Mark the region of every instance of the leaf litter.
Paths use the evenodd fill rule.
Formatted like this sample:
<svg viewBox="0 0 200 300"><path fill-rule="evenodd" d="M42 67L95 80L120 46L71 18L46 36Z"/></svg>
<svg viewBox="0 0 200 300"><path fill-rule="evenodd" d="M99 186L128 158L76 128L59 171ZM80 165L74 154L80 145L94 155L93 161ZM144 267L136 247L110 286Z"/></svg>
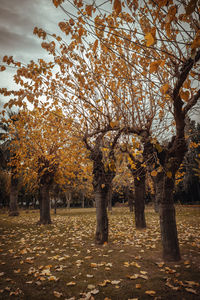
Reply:
<svg viewBox="0 0 200 300"><path fill-rule="evenodd" d="M198 299L200 295L199 275L200 265L199 243L200 233L200 216L196 214L194 223L194 210L189 211L185 208L181 208L177 214L179 237L183 259L178 265L171 263L163 262L161 255L159 224L158 216L151 209L147 209L147 218L148 228L143 231L135 231L133 221L133 216L125 209L114 209L112 215L109 216L110 226L110 242L102 247L93 244L95 223L95 211L91 209L70 211L58 210L58 215L53 217L53 225L44 226L36 226L38 214L33 211L28 214L21 213L20 217L11 219L6 217L1 218L0 227L2 234L0 244L0 275L1 279L0 288L0 299L6 299L10 297L28 297L34 292L38 298L49 299L59 298L64 299L114 299L120 295L125 299L148 299L152 297L162 298L166 292L174 298ZM135 285L132 284L134 279Z"/></svg>

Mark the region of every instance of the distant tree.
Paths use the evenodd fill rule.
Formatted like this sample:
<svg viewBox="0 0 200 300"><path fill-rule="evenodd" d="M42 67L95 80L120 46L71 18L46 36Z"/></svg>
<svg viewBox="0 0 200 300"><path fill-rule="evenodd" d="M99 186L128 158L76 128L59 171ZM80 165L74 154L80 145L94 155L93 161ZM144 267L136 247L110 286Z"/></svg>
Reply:
<svg viewBox="0 0 200 300"><path fill-rule="evenodd" d="M19 183L18 176L16 168L12 163L13 159L15 159L16 153L16 149L14 145L12 145L13 139L17 139L18 137L18 133L15 127L16 122L19 116L19 113L11 112L13 111L8 111L7 114L7 118L1 117L0 126L0 127L2 131L0 135L1 140L2 142L0 145L0 158L2 167L7 170L10 174L10 191L9 212L9 216L17 216L19 215L18 206L18 187Z"/></svg>

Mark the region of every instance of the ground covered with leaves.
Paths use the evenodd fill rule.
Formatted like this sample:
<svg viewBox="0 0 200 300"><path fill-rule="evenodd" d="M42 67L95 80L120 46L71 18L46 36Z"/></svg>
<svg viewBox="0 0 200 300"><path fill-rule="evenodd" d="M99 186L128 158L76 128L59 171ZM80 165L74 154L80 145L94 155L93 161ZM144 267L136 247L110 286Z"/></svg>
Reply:
<svg viewBox="0 0 200 300"><path fill-rule="evenodd" d="M200 207L196 206L191 207L177 206L177 220L182 260L176 263L164 263L162 259L158 216L151 207L146 209L147 223L147 230L135 231L133 214L129 212L127 208L116 208L109 215L110 232L109 243L102 246L94 245L95 217L95 209L62 209L57 211L57 215L52 216L53 225L41 226L35 224L39 218L39 211L21 211L19 217L10 217L0 212L0 299L59 299L110 299L114 300L139 299L200 299L200 285L199 281L200 267Z"/></svg>

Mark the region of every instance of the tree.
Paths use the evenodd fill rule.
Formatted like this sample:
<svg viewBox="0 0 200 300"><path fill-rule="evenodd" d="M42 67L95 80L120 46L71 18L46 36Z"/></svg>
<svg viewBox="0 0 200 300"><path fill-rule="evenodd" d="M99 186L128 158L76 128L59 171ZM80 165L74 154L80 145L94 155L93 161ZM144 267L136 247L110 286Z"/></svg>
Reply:
<svg viewBox="0 0 200 300"><path fill-rule="evenodd" d="M51 187L54 183L64 185L66 176L73 179L77 164L75 163L80 159L76 156L77 152L81 150L81 146L77 139L72 139L69 133L73 122L70 118L66 119L62 117L62 113L58 108L53 110L47 109L40 107L31 111L25 110L21 110L19 117L15 125L18 132L18 138L13 140L12 144L15 145L15 149L17 149L15 157L12 162L18 174L22 174L24 183L33 189L39 189L40 209L40 217L39 224L51 224L50 207L50 199L49 195Z"/></svg>
<svg viewBox="0 0 200 300"><path fill-rule="evenodd" d="M136 75L143 81L147 80L152 82L152 88L160 97L159 106L163 108L166 101L171 108L172 116L174 120L175 132L167 146L162 146L162 151L157 151L158 160L164 171L162 180L162 194L160 200L160 222L163 250L163 258L169 260L180 260L180 255L175 216L175 211L173 203L173 195L175 176L181 164L187 149L184 135L185 119L189 111L197 102L200 96L200 91L197 84L198 78L198 62L200 58L199 41L199 28L196 21L199 16L199 12L197 8L197 1L188 2L170 1L151 1L147 3L146 1L129 1L125 4L126 8L129 12L123 12L123 7L120 0L115 0L113 8L114 13L95 17L95 23L96 37L100 41L102 49L104 48L109 53L115 53L125 63L133 66ZM84 11L87 16L85 19L88 26L87 17L98 8L98 10L102 9L95 3L90 10L85 6L81 11L82 1L75 4L80 13ZM133 53L129 56L124 56L124 49L129 49ZM138 82L138 78L135 76L132 78ZM81 23L80 28L83 27L84 22Z"/></svg>
<svg viewBox="0 0 200 300"><path fill-rule="evenodd" d="M4 62L19 67L15 79L23 87L21 91L9 91L18 99L13 102L22 106L23 96L36 105L38 101L37 96L45 95L47 99L47 106L53 98L53 104L59 103L65 106L81 123L81 133L83 137L93 137L104 134L109 131L119 132L122 128L124 132L141 135L145 132L148 141L153 134L149 129L155 129L159 118L167 126L163 128L169 136L169 143L155 150L156 156L163 170L164 174L162 181L163 192L160 201L160 221L164 259L180 260L180 255L173 202L173 195L175 175L183 159L186 149L184 131L186 115L199 99L200 93L196 84L198 77L198 62L200 58L198 25L195 20L200 16L195 3L190 10L189 3L161 1L128 1L122 6L120 0L114 0L113 13L102 12L103 6L98 6L98 1L92 5L83 5L82 1L74 1L74 6L78 11L73 17L69 9L62 8L68 15L68 21L58 23L62 31L71 38L70 44L64 42L60 36L50 35L51 42L42 42L42 47L53 55L53 61L48 63L40 59L38 63L32 62L26 66L22 66L11 57L4 57ZM169 132L168 120L165 113L167 107L174 124L175 131ZM44 30L35 28L34 33L45 40L47 34ZM53 78L52 73L54 66L58 66L59 70ZM64 1L53 1L56 7ZM32 82L28 86L24 79ZM4 96L8 91L2 90ZM186 13L182 13L186 6ZM91 42L86 38L91 37ZM9 105L13 105L12 99ZM106 3L102 5L110 5Z"/></svg>
<svg viewBox="0 0 200 300"><path fill-rule="evenodd" d="M13 140L18 138L18 133L15 126L17 120L19 116L19 113L15 113L11 111L12 112L8 112L8 119L3 118L2 116L0 126L2 130L1 135L1 139L3 142L0 147L0 154L1 164L3 168L8 170L10 174L10 191L9 212L9 216L17 216L19 215L18 206L18 175L16 171L16 169L14 165L12 165L12 161L15 159L17 148L12 144Z"/></svg>

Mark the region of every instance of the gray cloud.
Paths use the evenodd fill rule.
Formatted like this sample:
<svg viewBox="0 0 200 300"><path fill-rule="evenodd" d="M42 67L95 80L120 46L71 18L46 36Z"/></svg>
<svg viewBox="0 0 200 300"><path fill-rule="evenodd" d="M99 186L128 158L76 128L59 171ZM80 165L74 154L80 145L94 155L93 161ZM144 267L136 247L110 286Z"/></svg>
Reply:
<svg viewBox="0 0 200 300"><path fill-rule="evenodd" d="M13 56L17 60L28 63L31 60L36 60L39 58L47 59L48 54L40 45L42 41L37 36L33 35L33 30L35 26L39 27L52 33L60 33L57 25L59 21L63 20L65 17L63 13L59 8L55 8L51 0L0 0L0 61L2 61L3 56L6 55ZM13 88L15 85L12 81L13 70L9 69L4 72L0 72L0 88L5 87L9 88L9 87Z"/></svg>

